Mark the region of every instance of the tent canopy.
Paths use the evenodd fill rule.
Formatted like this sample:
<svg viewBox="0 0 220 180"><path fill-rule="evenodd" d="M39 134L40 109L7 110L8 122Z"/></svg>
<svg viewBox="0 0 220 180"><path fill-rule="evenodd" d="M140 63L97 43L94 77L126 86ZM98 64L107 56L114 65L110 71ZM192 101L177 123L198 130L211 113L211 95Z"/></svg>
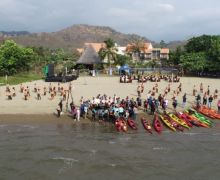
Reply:
<svg viewBox="0 0 220 180"><path fill-rule="evenodd" d="M131 69L127 64L125 65L120 67L119 70L119 74L128 73L130 74L131 70Z"/></svg>

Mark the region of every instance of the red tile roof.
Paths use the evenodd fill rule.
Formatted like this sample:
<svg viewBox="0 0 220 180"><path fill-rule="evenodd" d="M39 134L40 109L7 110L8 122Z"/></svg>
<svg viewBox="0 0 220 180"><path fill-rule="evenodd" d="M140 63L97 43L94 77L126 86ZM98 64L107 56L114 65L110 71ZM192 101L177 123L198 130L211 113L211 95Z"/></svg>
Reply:
<svg viewBox="0 0 220 180"><path fill-rule="evenodd" d="M169 54L169 49L167 48L162 48L161 50L161 54Z"/></svg>
<svg viewBox="0 0 220 180"><path fill-rule="evenodd" d="M92 46L95 50L97 53L101 50L100 49L105 47L105 43L85 43L85 46Z"/></svg>

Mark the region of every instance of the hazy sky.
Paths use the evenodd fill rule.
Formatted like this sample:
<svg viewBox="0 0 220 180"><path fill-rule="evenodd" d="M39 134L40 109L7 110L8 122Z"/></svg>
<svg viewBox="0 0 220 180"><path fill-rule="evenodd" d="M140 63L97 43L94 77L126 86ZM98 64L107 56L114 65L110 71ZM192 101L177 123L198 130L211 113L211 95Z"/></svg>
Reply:
<svg viewBox="0 0 220 180"><path fill-rule="evenodd" d="M15 30L26 30L32 32L50 32L60 30L75 24L87 24L94 25L109 26L120 32L127 33L135 33L146 37L152 40L157 41L163 40L167 41L176 40L182 40L196 35L207 34L219 34L220 30L220 0L154 0L0 0L0 30L10 31Z"/></svg>

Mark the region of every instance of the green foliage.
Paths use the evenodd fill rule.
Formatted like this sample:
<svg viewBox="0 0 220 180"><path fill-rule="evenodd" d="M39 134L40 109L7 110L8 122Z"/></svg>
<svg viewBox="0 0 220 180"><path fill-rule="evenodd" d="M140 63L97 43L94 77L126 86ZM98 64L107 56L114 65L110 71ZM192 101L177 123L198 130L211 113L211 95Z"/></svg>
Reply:
<svg viewBox="0 0 220 180"><path fill-rule="evenodd" d="M117 57L115 63L117 65L118 65L122 66L129 63L130 60L131 62L131 58L129 56L123 55L122 55L119 54L115 56Z"/></svg>
<svg viewBox="0 0 220 180"><path fill-rule="evenodd" d="M207 62L205 53L204 52L201 52L197 53L186 53L180 57L181 66L186 70L190 72L197 71L195 72L200 72L204 70L206 67Z"/></svg>
<svg viewBox="0 0 220 180"><path fill-rule="evenodd" d="M100 58L104 60L107 56L108 63L110 67L111 65L111 61L114 61L114 63L117 59L116 53L118 50L115 46L115 42L110 38L108 38L108 39L104 41L104 42L106 46L106 47L100 49L99 53L98 53L100 57Z"/></svg>
<svg viewBox="0 0 220 180"><path fill-rule="evenodd" d="M78 57L79 56L74 53L67 53L62 49L52 49L40 47L23 47L19 45L17 45L14 41L10 40L6 40L0 47L0 75L12 75L17 73L29 71L30 70L34 70L39 73L44 66L49 63L53 63L55 66L62 67L67 67L68 69L73 68Z"/></svg>
<svg viewBox="0 0 220 180"><path fill-rule="evenodd" d="M25 82L30 82L34 80L38 80L42 78L40 75L33 73L19 73L13 76L8 76L7 81L6 83L5 78L5 76L0 76L0 84L7 84L14 85L19 84Z"/></svg>
<svg viewBox="0 0 220 180"><path fill-rule="evenodd" d="M175 51L171 51L169 55L169 60L168 60L171 65L175 66L179 64L180 62L180 57L184 52L181 47L177 47Z"/></svg>
<svg viewBox="0 0 220 180"><path fill-rule="evenodd" d="M18 72L25 71L29 70L30 65L32 60L33 60L33 56L34 54L32 49L30 48L25 48L18 45L13 41L11 40L6 40L0 47L0 69L1 75L10 75L14 74Z"/></svg>
<svg viewBox="0 0 220 180"><path fill-rule="evenodd" d="M196 52L207 52L210 48L212 40L213 39L214 39L218 36L201 35L203 36L195 37L191 38L185 46L186 51L187 53Z"/></svg>
<svg viewBox="0 0 220 180"><path fill-rule="evenodd" d="M185 46L185 51L178 47L178 48L174 51L170 53L170 64L174 65L181 65L182 68L187 72L203 72L201 71L215 72L220 71L220 36L201 35L203 36L195 37L191 38Z"/></svg>
<svg viewBox="0 0 220 180"><path fill-rule="evenodd" d="M167 45L165 41L163 40L161 40L160 43L160 48L165 48Z"/></svg>
<svg viewBox="0 0 220 180"><path fill-rule="evenodd" d="M34 51L35 55L35 60L33 64L32 64L35 69L40 67L40 69L46 65L50 63L54 64L56 69L56 67L58 67L62 69L64 69L64 67L68 67L66 68L70 69L74 68L75 65L77 60L79 57L80 56L75 53L66 52L62 49L52 49L40 47L32 47Z"/></svg>

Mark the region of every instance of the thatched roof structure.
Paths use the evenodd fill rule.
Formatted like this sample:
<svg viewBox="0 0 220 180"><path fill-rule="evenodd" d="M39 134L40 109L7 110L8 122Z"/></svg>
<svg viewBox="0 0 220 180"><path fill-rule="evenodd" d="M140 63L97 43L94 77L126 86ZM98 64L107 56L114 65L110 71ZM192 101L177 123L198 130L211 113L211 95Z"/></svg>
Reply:
<svg viewBox="0 0 220 180"><path fill-rule="evenodd" d="M102 62L99 56L96 52L94 48L93 47L89 45L88 47L87 45L85 50L79 59L76 64L81 64L90 65L97 64L101 64Z"/></svg>

